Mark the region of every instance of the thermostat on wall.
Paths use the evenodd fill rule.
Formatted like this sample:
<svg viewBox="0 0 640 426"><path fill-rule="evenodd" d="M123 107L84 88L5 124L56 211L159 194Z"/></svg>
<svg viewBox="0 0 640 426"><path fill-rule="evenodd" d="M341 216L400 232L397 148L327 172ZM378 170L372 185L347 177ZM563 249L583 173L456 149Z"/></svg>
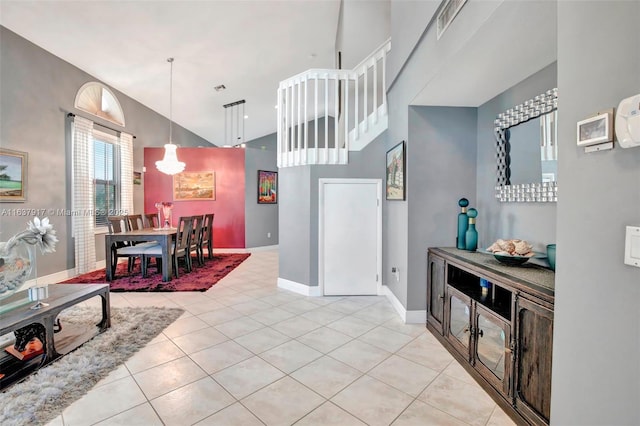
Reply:
<svg viewBox="0 0 640 426"><path fill-rule="evenodd" d="M594 116L578 122L577 125L577 146L589 146L597 144L601 144L613 141L613 109L599 113Z"/></svg>
<svg viewBox="0 0 640 426"><path fill-rule="evenodd" d="M640 146L640 94L621 100L616 113L615 126L616 135L620 146L626 148Z"/></svg>
<svg viewBox="0 0 640 426"><path fill-rule="evenodd" d="M630 226L626 226L625 249L625 258L624 263L633 266L640 267L640 227Z"/></svg>

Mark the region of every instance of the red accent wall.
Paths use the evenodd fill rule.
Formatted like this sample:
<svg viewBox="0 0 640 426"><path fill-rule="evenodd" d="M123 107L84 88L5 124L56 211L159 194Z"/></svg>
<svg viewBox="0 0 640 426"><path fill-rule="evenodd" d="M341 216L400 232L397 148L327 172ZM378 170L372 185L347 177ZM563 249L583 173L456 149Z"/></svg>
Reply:
<svg viewBox="0 0 640 426"><path fill-rule="evenodd" d="M164 148L144 148L144 165L146 169L144 176L144 209L146 213L157 213L155 202L170 201L174 202L173 215L173 225L176 226L178 217L210 213L214 213L214 248L245 248L245 149L217 148L178 148L177 153L179 160L186 163L185 172L215 171L215 201L194 200L190 201L173 201L173 178L158 171L155 166L155 161L161 160L164 155Z"/></svg>

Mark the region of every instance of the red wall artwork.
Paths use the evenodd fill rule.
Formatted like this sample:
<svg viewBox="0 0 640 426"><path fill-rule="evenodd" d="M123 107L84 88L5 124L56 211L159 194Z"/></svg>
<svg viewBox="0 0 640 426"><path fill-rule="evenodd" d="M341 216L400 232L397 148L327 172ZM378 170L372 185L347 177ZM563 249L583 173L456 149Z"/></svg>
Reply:
<svg viewBox="0 0 640 426"><path fill-rule="evenodd" d="M144 213L157 213L155 202L173 202L172 223L175 227L178 217L214 213L214 248L245 248L245 150L224 148L181 148L177 150L178 159L186 163L185 172L214 172L215 200L203 199L192 200L182 199L174 200L174 177L161 173L155 166L155 162L162 159L164 155L164 148L144 148L144 165L146 169L144 180Z"/></svg>

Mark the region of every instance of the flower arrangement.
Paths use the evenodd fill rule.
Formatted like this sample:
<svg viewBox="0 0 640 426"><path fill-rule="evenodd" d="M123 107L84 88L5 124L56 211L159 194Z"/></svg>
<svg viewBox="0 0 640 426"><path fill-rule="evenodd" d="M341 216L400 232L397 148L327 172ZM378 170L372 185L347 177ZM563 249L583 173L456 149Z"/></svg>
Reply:
<svg viewBox="0 0 640 426"><path fill-rule="evenodd" d="M162 223L160 215L161 210L164 217L164 228L171 228L171 214L173 206L173 202L158 202L154 204L158 211L158 220L160 224Z"/></svg>
<svg viewBox="0 0 640 426"><path fill-rule="evenodd" d="M37 216L33 220L27 223L27 229L13 236L5 243L0 243L0 256L6 255L21 241L31 245L35 245L38 246L43 254L55 252L55 246L58 241L55 231L49 221L48 216L41 220Z"/></svg>
<svg viewBox="0 0 640 426"><path fill-rule="evenodd" d="M47 218L40 220L37 216L32 221L28 222L27 229L13 236L6 242L0 242L0 300L12 294L22 286L31 272L33 255L27 249L23 248L25 245L38 246L43 254L50 253L55 251L55 246L58 241L55 231Z"/></svg>

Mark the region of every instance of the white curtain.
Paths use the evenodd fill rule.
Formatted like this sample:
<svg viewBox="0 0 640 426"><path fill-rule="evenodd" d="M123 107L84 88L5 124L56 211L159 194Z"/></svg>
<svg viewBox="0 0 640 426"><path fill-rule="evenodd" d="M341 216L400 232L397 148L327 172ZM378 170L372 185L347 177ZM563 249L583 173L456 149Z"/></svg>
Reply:
<svg viewBox="0 0 640 426"><path fill-rule="evenodd" d="M72 137L73 151L73 183L72 207L74 214L72 218L72 226L75 243L75 266L76 274L81 274L94 270L96 261L95 248L95 216L93 179L94 175L93 166L93 122L77 115L73 122L73 133Z"/></svg>
<svg viewBox="0 0 640 426"><path fill-rule="evenodd" d="M134 214L133 187L133 139L132 135L125 133L121 133L119 141L120 147L120 157L121 177L120 181L121 207L127 214Z"/></svg>

